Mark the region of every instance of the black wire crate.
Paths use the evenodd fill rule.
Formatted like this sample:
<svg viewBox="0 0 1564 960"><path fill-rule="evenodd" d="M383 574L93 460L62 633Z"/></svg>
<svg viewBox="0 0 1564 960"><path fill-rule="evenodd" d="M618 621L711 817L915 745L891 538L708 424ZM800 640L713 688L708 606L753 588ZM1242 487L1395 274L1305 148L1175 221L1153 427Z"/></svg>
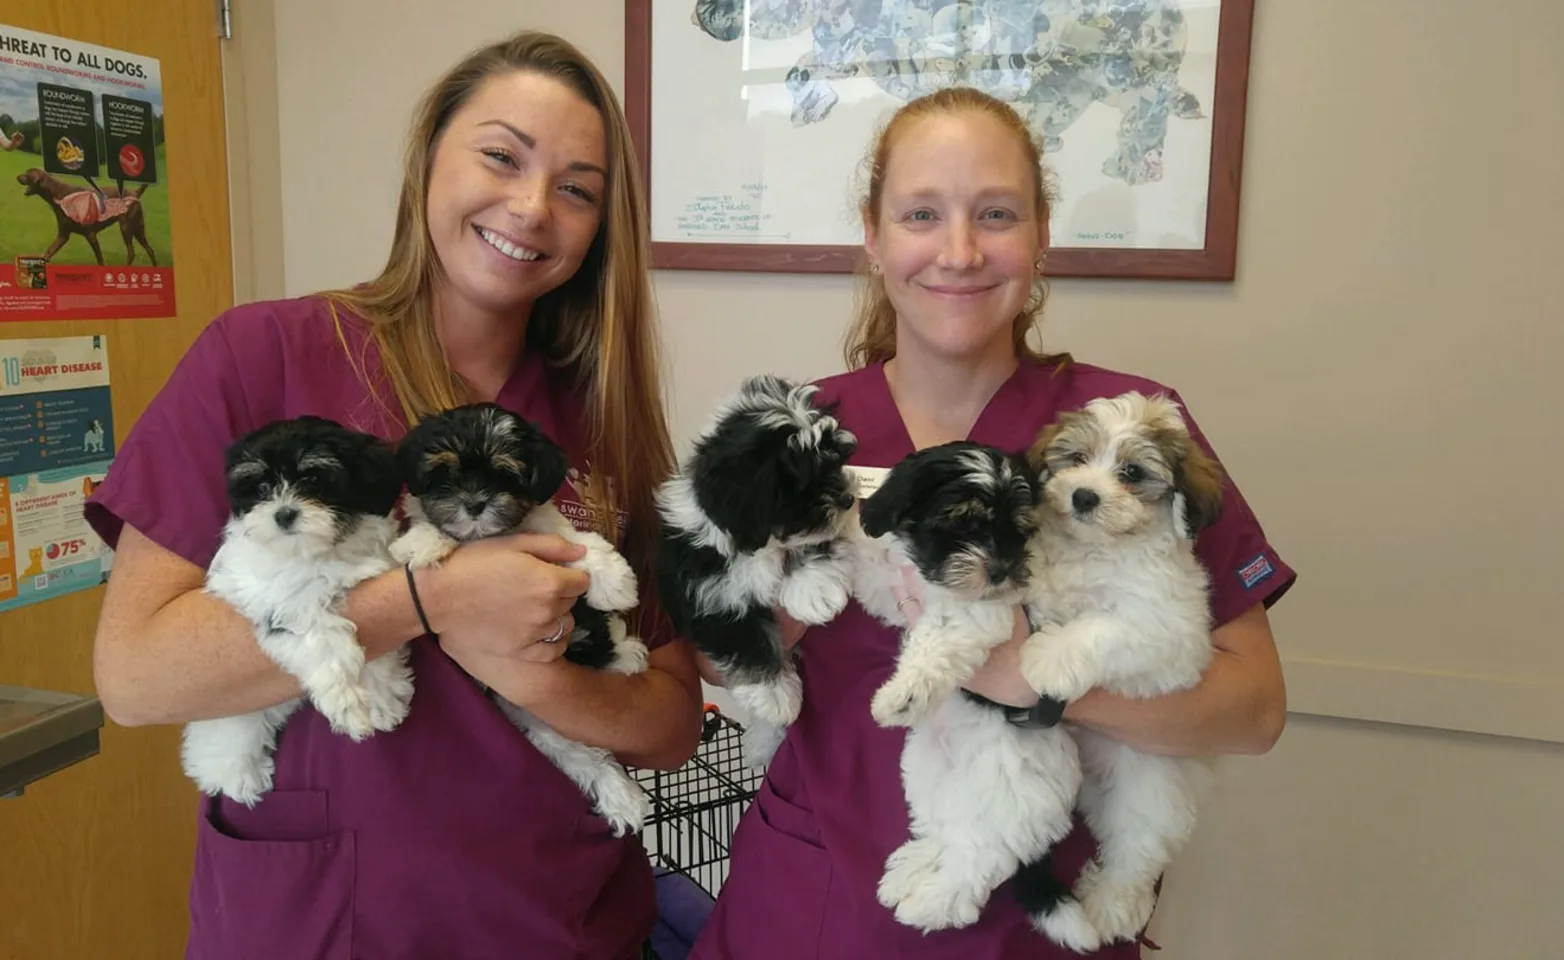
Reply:
<svg viewBox="0 0 1564 960"><path fill-rule="evenodd" d="M676 771L635 770L631 772L649 795L653 808L642 832L642 841L655 866L684 875L715 898L726 875L732 837L740 819L763 779L763 771L745 765L742 747L743 726L713 705L707 704L701 742L694 756Z"/></svg>

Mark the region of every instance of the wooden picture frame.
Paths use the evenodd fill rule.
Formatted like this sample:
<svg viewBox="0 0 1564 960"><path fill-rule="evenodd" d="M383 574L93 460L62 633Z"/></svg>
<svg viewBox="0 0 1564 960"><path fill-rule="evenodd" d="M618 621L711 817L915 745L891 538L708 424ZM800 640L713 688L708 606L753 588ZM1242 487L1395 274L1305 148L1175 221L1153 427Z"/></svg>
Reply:
<svg viewBox="0 0 1564 960"><path fill-rule="evenodd" d="M837 37L811 20L817 0L626 0L625 104L650 208L653 266L665 269L850 274L864 261L851 208L855 183L841 177L849 143L861 154L882 119L901 101L889 89L918 92L940 83L937 65L955 61L927 55L938 40L983 35L991 39L1021 14L1049 27L1028 50L1071 51L1053 58L1008 56L1015 69L991 69L981 76L1043 90L1033 70L1048 70L1047 110L1061 141L1056 156L1044 155L1062 197L1054 212L1048 276L1232 281L1235 271L1253 0L1139 0L1133 25L1102 14L1081 20L1084 0L964 0L943 4L905 0L909 19L937 6L946 32L924 25L879 37L880 50L921 48L906 59L852 61L856 74L841 69L844 48L864 49L862 27ZM1126 76L1134 90L1118 101L1141 104L1151 139L1131 137L1121 109L1103 104L1101 91ZM1168 61L1171 43L1178 62L1170 72L1144 66ZM762 232L779 216L790 226L784 235ZM1148 211L1173 226L1142 227ZM867 10L884 11L882 0L852 0ZM1089 119L1095 134L1081 133L1073 145L1071 132ZM1155 49L1124 51L1132 28L1139 44ZM794 238L792 226L832 235ZM709 196L700 178L710 175L715 183ZM835 151L834 165L815 159ZM804 50L790 66L781 59Z"/></svg>

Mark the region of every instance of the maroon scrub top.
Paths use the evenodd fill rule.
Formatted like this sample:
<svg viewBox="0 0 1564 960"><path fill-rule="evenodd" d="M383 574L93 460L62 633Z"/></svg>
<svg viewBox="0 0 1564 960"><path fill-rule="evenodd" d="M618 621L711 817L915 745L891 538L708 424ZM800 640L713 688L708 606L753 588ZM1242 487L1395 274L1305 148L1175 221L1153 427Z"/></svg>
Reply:
<svg viewBox="0 0 1564 960"><path fill-rule="evenodd" d="M336 734L312 707L292 715L276 748L275 788L252 810L224 798L200 799L187 957L208 960L306 958L325 960L455 957L615 960L636 959L657 915L651 869L638 837L616 839L577 787L528 742L431 637L411 638L415 688L409 715L398 728L357 743ZM274 419L315 413L394 440L407 428L388 389L385 404L372 399L355 365L375 384L385 382L361 321L341 309L346 350L324 300L306 298L241 306L221 315L203 331L126 439L85 515L111 546L124 523L204 569L217 548L226 513L223 449L241 434ZM584 458L581 401L565 377L528 349L496 400L534 421L571 454L572 468L557 496L565 516L585 528L596 508L582 503L592 465ZM649 609L648 646L658 647L673 636L660 610Z"/></svg>
<svg viewBox="0 0 1564 960"><path fill-rule="evenodd" d="M893 671L900 638L853 603L832 624L813 628L798 648L804 688L802 712L773 758L762 787L735 834L729 877L690 960L1078 960L1082 956L1055 944L1033 929L1014 899L1009 882L995 892L975 926L927 934L901 924L877 901L876 890L887 856L907 838L909 825L899 768L905 730L879 728L869 715L870 698ZM1183 407L1176 393L1150 381L1074 362L1064 367L1026 363L1000 387L974 426L969 439L1021 451L1058 413L1079 408L1091 399L1134 390L1167 393ZM1222 518L1198 537L1197 552L1212 574L1214 624L1221 625L1258 603L1272 604L1294 583L1295 573L1277 556L1240 493L1228 480ZM839 401L838 419L860 439L852 465L888 468L914 451L880 364L821 381L820 402ZM1074 830L1054 848L1054 866L1072 882L1095 849L1095 841L1078 814ZM1119 942L1091 956L1119 960L1140 957L1139 944ZM1193 437L1209 452L1209 445L1191 420Z"/></svg>

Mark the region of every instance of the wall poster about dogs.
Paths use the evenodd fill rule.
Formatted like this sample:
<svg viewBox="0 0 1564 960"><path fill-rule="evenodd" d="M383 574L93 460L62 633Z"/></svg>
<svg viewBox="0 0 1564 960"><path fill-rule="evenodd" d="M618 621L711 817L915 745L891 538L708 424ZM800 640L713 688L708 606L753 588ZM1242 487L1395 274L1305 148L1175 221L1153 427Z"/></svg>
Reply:
<svg viewBox="0 0 1564 960"><path fill-rule="evenodd" d="M115 452L107 339L101 335L43 339L0 339L0 612L97 585L107 579L113 553L83 520L83 502L104 478Z"/></svg>
<svg viewBox="0 0 1564 960"><path fill-rule="evenodd" d="M0 24L0 321L174 317L175 297L160 68L157 60Z"/></svg>
<svg viewBox="0 0 1564 960"><path fill-rule="evenodd" d="M862 265L862 231L856 208L863 184L862 158L873 135L900 104L941 87L972 85L1016 107L1042 144L1058 198L1051 220L1049 275L1227 280L1234 277L1240 173L1253 0L626 0L626 103L650 194L654 263L663 268L849 273Z"/></svg>

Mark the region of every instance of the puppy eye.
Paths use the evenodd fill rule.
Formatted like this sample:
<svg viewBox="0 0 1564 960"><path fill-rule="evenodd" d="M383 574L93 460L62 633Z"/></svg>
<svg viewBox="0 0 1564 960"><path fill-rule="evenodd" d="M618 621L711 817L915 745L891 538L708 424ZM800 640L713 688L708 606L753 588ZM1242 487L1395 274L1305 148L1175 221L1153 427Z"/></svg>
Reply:
<svg viewBox="0 0 1564 960"><path fill-rule="evenodd" d="M1076 465L1085 465L1088 461L1087 454L1081 451L1077 451L1072 453L1067 457L1067 461L1071 464Z"/></svg>
<svg viewBox="0 0 1564 960"><path fill-rule="evenodd" d="M273 488L271 483L264 480L257 484L255 489L257 496L264 498L270 495Z"/></svg>
<svg viewBox="0 0 1564 960"><path fill-rule="evenodd" d="M1144 469L1137 464L1127 464L1120 471L1121 476L1125 482L1132 483L1138 483L1146 479L1146 473Z"/></svg>

